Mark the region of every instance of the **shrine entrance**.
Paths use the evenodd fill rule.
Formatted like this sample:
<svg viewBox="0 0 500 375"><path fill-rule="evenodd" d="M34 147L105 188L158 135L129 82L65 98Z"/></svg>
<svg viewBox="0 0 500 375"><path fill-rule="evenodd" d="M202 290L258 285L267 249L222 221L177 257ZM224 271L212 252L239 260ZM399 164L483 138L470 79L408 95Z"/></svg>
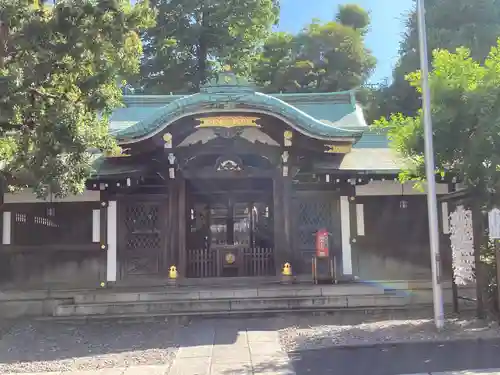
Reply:
<svg viewBox="0 0 500 375"><path fill-rule="evenodd" d="M243 178L241 179L193 179L188 182L187 187L188 212L187 217L187 253L186 276L195 278L211 277L271 276L275 274L273 220L273 198L272 179Z"/></svg>

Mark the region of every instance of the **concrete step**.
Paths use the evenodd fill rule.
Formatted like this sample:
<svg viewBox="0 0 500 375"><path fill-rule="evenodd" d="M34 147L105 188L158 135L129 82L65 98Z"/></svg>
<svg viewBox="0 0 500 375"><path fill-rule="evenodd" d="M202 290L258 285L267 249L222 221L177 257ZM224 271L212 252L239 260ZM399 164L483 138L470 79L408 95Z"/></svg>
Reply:
<svg viewBox="0 0 500 375"><path fill-rule="evenodd" d="M405 306L411 302L410 297L390 295L378 294L374 295L334 296L321 296L311 297L303 296L271 298L246 298L242 299L232 298L227 299L179 300L131 302L95 303L88 303L57 306L54 311L54 315L60 317L102 315L111 316L115 315L146 314L174 314L183 315L187 314L202 315L209 313L246 313L250 311L287 311L308 310L312 311L322 309L371 308Z"/></svg>
<svg viewBox="0 0 500 375"><path fill-rule="evenodd" d="M303 286L297 285L289 285L255 288L234 288L206 289L177 287L165 287L160 290L150 291L123 291L110 289L98 291L82 293L74 295L74 304L103 303L130 302L174 301L183 300L202 300L264 298L305 297L315 297L369 295L383 295L385 292L383 287L358 284L360 285L326 285L322 286L318 285Z"/></svg>

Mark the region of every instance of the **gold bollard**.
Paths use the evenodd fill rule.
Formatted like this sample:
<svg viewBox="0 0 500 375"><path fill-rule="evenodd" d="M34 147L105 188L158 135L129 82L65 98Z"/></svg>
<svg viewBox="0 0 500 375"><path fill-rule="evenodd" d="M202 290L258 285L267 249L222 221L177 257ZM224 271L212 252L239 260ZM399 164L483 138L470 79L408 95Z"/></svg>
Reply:
<svg viewBox="0 0 500 375"><path fill-rule="evenodd" d="M169 270L169 277L168 284L172 286L177 286L177 282L178 274L177 269L175 265L172 265Z"/></svg>
<svg viewBox="0 0 500 375"><path fill-rule="evenodd" d="M282 272L282 283L285 284L289 284L293 282L292 268L291 267L290 263L286 262L283 267Z"/></svg>

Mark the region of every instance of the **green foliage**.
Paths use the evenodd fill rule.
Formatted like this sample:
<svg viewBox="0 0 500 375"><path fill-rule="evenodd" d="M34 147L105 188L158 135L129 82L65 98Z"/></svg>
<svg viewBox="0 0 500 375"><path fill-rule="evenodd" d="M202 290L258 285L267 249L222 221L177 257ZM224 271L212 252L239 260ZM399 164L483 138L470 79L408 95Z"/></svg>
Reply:
<svg viewBox="0 0 500 375"><path fill-rule="evenodd" d="M376 61L364 44L364 35L369 23L368 13L359 7L354 5L341 6L337 15L338 22L333 21L325 23L315 20L296 35L292 35L284 33L275 33L266 42L257 60L253 73L254 80L268 91L273 92L325 92L349 90L361 86L373 71Z"/></svg>
<svg viewBox="0 0 500 375"><path fill-rule="evenodd" d="M344 25L349 26L366 34L366 32L370 23L370 17L368 12L356 4L347 4L345 5L340 5L339 10L336 16L336 21Z"/></svg>
<svg viewBox="0 0 500 375"><path fill-rule="evenodd" d="M135 86L142 87L145 93L156 94L167 94L171 92L190 92L199 90L199 86L212 76L213 72L219 70L225 65L230 65L234 72L243 76L248 76L255 59L258 49L269 35L272 26L277 22L279 9L277 0L212 0L208 1L192 0L151 0L152 5L158 10L156 26L148 29L142 36L144 43L144 54L140 74L136 79Z"/></svg>
<svg viewBox="0 0 500 375"><path fill-rule="evenodd" d="M474 191L475 198L481 201L481 205L486 208L498 200L498 192L500 180L500 38L496 47L492 48L484 63L472 59L470 50L460 47L454 54L446 50L436 50L433 55L433 67L430 77L432 100L432 114L434 133L434 144L437 172L456 176ZM400 114L392 115L389 120L383 119L375 122L375 127L388 131L392 146L409 161L409 167L406 173L420 178L424 178L424 148L422 118L420 113L414 117L406 117ZM408 75L409 83L420 91L421 75L419 71Z"/></svg>
<svg viewBox="0 0 500 375"><path fill-rule="evenodd" d="M471 57L480 62L484 61L488 54L491 47L500 35L500 0L426 0L426 21L429 52L438 49L446 49L452 51L460 47L467 47L470 51ZM420 68L417 21L416 12L414 9L407 17L405 35L400 47L400 56L399 61L393 72L393 79L391 85L383 84L376 92L376 97L369 114L369 123L382 116L387 118L393 113L402 113L408 116L416 116L421 105L420 95L407 83L406 76Z"/></svg>
<svg viewBox="0 0 500 375"><path fill-rule="evenodd" d="M4 181L11 189L31 185L41 196L49 191L61 195L82 191L85 180L91 171L92 158L88 149L112 150L116 145L108 133L108 116L112 109L120 105L121 97L119 78L138 71L142 49L138 33L142 28L151 26L154 21L154 15L146 2L140 2L132 7L127 0L60 0L53 7L37 6L26 0L0 0L0 159Z"/></svg>

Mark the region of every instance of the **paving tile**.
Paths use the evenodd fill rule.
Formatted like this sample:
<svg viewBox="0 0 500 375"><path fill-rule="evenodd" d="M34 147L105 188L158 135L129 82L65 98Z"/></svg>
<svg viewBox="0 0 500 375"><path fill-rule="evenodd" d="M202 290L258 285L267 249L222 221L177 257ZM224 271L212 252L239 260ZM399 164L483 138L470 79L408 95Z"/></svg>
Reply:
<svg viewBox="0 0 500 375"><path fill-rule="evenodd" d="M253 375L252 367L250 362L241 362L239 363L226 363L224 364L212 363L210 375Z"/></svg>
<svg viewBox="0 0 500 375"><path fill-rule="evenodd" d="M286 362L286 363L290 362L290 360L286 353L269 353L271 354L263 355L251 355L252 363L255 366L265 365L271 363L281 363Z"/></svg>
<svg viewBox="0 0 500 375"><path fill-rule="evenodd" d="M210 357L212 354L212 346L206 345L202 346L193 346L181 347L178 351L176 358L189 358Z"/></svg>
<svg viewBox="0 0 500 375"><path fill-rule="evenodd" d="M140 366L131 366L126 369L122 375L167 375L169 370L169 365L142 365Z"/></svg>
<svg viewBox="0 0 500 375"><path fill-rule="evenodd" d="M177 358L174 362L168 374L169 375L210 375L210 367L211 359L207 357L208 358Z"/></svg>
<svg viewBox="0 0 500 375"><path fill-rule="evenodd" d="M270 342L250 342L249 346L250 348L250 352L252 356L261 356L277 354L284 353L284 352L279 344L280 343Z"/></svg>
<svg viewBox="0 0 500 375"><path fill-rule="evenodd" d="M73 375L121 375L125 372L126 368L107 368L105 369L94 370L76 371L71 371L70 374ZM44 375L47 373L41 373Z"/></svg>
<svg viewBox="0 0 500 375"><path fill-rule="evenodd" d="M219 345L242 344L247 344L248 340L247 338L247 334L245 330L241 330L237 328L230 328L228 329L218 329L215 334L214 345Z"/></svg>
<svg viewBox="0 0 500 375"><path fill-rule="evenodd" d="M250 351L246 348L222 348L214 347L212 355L212 363L227 363L246 362L250 362Z"/></svg>
<svg viewBox="0 0 500 375"><path fill-rule="evenodd" d="M279 333L275 331L248 331L247 334L248 340L250 343L255 342L274 342L279 343Z"/></svg>
<svg viewBox="0 0 500 375"><path fill-rule="evenodd" d="M293 366L289 365L282 363L284 364L276 364L265 367L254 367L254 374L265 375L295 375L295 370L294 372Z"/></svg>
<svg viewBox="0 0 500 375"><path fill-rule="evenodd" d="M254 375L296 375L293 369L283 369L281 370L271 370L257 371L259 372L254 371L253 374Z"/></svg>

